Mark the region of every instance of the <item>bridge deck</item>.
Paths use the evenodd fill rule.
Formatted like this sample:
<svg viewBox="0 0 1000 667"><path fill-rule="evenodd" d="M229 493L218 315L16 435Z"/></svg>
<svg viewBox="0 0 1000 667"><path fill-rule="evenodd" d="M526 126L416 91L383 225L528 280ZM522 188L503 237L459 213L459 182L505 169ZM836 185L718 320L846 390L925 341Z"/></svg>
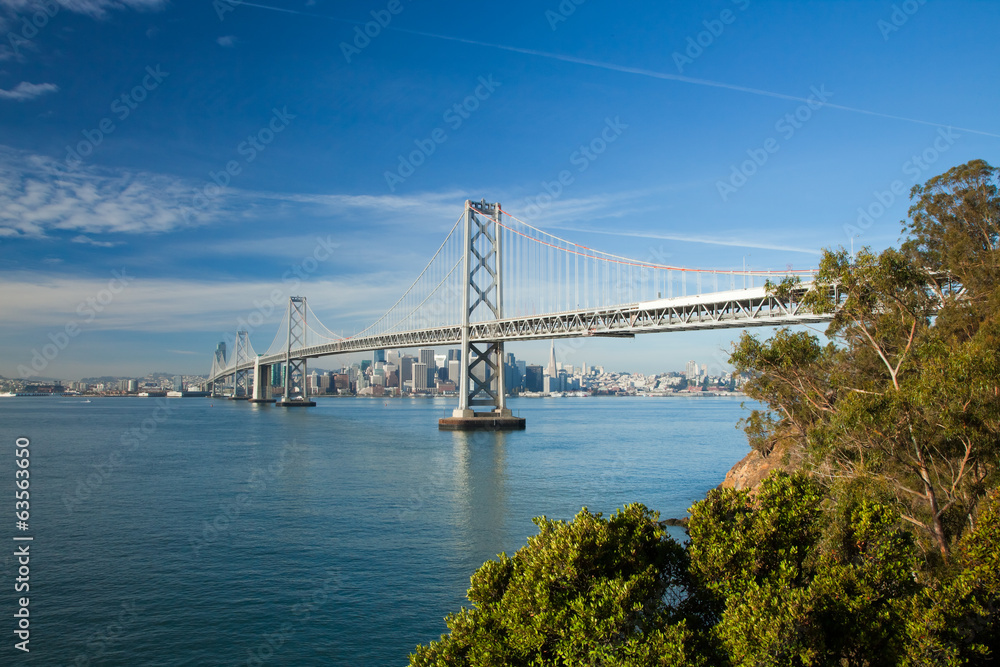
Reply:
<svg viewBox="0 0 1000 667"><path fill-rule="evenodd" d="M802 283L789 298L782 299L770 294L762 287L647 301L607 308L585 309L548 314L519 316L496 320L470 323L470 338L473 342L534 340L596 336L631 336L644 333L663 333L671 331L794 325L828 321L833 316L813 314L802 308L798 300L812 283ZM293 358L309 358L386 349L451 345L461 343L461 324L457 324L344 339L332 342L292 350ZM253 367L253 360L223 369L208 380L212 382L235 372ZM285 353L261 356L259 364L270 365L285 361Z"/></svg>

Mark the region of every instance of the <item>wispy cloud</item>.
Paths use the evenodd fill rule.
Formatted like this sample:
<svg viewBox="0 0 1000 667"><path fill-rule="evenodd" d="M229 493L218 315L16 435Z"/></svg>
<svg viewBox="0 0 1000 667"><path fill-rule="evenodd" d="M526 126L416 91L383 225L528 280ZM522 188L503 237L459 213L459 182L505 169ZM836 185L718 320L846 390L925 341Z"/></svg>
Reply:
<svg viewBox="0 0 1000 667"><path fill-rule="evenodd" d="M310 306L328 329L349 334L375 320L405 289L412 276L400 276L389 273L370 274L362 280L350 278L311 281L306 285L291 286L279 280L223 283L181 279L149 279L127 266L124 272L133 279L93 321L86 323L86 330L115 330L159 333L170 332L209 332L220 333L234 331L252 313L261 313L261 304L266 304L277 292L280 297L264 323L252 335L253 345L265 350L274 337L292 289L308 293ZM5 275L4 288L0 293L0 330L23 331L30 328L62 329L68 321L81 321L77 307L107 288L109 279L54 276L37 273Z"/></svg>
<svg viewBox="0 0 1000 667"><path fill-rule="evenodd" d="M60 10L85 15L98 20L105 20L110 11L130 10L137 11L158 11L169 5L169 0L53 0L46 5L36 0L0 0L0 30L5 36L5 43L13 36L17 44L16 49L35 48L30 36L22 33L23 19L30 21L32 16L40 11L53 18ZM16 55L10 48L0 48L0 61L8 59Z"/></svg>
<svg viewBox="0 0 1000 667"><path fill-rule="evenodd" d="M110 9L128 9L142 11L153 11L161 9L168 4L167 0L56 0L55 4L61 8L72 12L91 16L95 18L103 18ZM0 7L10 13L18 13L40 8L37 0L0 0Z"/></svg>
<svg viewBox="0 0 1000 667"><path fill-rule="evenodd" d="M13 101L24 102L37 98L48 93L56 93L59 89L57 85L50 83L36 84L22 81L10 90L0 89L0 99L15 100Z"/></svg>
<svg viewBox="0 0 1000 667"><path fill-rule="evenodd" d="M114 242L97 241L84 235L79 235L71 239L73 243L96 246L97 247L104 247L108 248L120 245L120 243Z"/></svg>
<svg viewBox="0 0 1000 667"><path fill-rule="evenodd" d="M88 166L70 170L60 161L0 146L0 237L43 238L68 232L77 232L76 242L100 244L84 236L111 233L138 234L162 233L207 223L216 219L224 200L212 201L201 209L190 209L196 187L172 177L124 170L105 170Z"/></svg>
<svg viewBox="0 0 1000 667"><path fill-rule="evenodd" d="M104 234L161 234L208 224L239 216L249 219L284 219L292 209L296 218L347 219L382 229L416 226L425 231L448 230L461 213L467 193L455 191L415 194L410 196L374 195L312 194L248 191L229 187L211 198L199 197L200 208L193 205L205 183L189 182L173 176L120 169L107 169L85 164L75 169L68 168L64 162L0 145L0 237L49 238L75 232L77 242L98 245L107 242L94 237Z"/></svg>
<svg viewBox="0 0 1000 667"><path fill-rule="evenodd" d="M219 45L225 47L230 48L234 47L237 42L237 38L233 35L219 36L216 41Z"/></svg>

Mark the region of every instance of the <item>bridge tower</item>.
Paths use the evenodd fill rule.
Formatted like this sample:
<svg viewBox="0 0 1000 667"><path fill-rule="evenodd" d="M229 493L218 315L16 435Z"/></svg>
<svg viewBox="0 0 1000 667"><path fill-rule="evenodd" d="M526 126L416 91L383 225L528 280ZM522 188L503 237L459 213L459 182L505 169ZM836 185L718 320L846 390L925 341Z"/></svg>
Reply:
<svg viewBox="0 0 1000 667"><path fill-rule="evenodd" d="M503 319L501 207L499 203L473 202L467 200L463 222L463 270L461 348L459 394L460 403L451 418L439 419L439 429L462 430L487 429L493 430L524 429L526 420L513 416L505 404L504 341L470 341L471 323ZM476 412L473 406L490 406L492 410Z"/></svg>
<svg viewBox="0 0 1000 667"><path fill-rule="evenodd" d="M250 384L249 377L250 369L236 370L234 374L233 400L245 400L249 398L250 390ZM249 335L248 331L237 331L236 338L235 364L238 366L250 362L250 357L249 352L250 348Z"/></svg>
<svg viewBox="0 0 1000 667"><path fill-rule="evenodd" d="M309 400L308 393L307 360L303 357L298 359L292 356L293 348L306 347L307 317L307 298L293 296L289 298L288 331L284 367L284 397L276 404L283 407L304 406L316 406L315 402ZM302 388L301 397L292 399L293 377L296 373L301 377Z"/></svg>

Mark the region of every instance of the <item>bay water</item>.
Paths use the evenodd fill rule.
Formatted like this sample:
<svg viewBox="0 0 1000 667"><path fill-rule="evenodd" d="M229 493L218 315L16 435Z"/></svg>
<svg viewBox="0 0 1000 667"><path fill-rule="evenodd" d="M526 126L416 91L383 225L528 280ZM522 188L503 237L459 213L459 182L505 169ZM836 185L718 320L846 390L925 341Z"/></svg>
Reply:
<svg viewBox="0 0 1000 667"><path fill-rule="evenodd" d="M526 431L501 433L439 432L436 419L451 413L453 399L320 398L316 408L290 409L209 398L18 398L0 399L0 477L8 520L0 523L3 566L0 663L34 665L405 665L412 649L445 633L444 615L462 607L472 572L500 552L514 553L536 530L531 517L570 519L583 507L609 515L626 503L641 502L665 518L683 516L748 450L744 435L734 426L745 413L736 397L601 397L510 400L510 407L527 421ZM15 519L16 439L30 441L30 517L27 530L18 530ZM15 649L19 597L30 599L30 653ZM15 549L30 544L28 592L14 592L19 565Z"/></svg>

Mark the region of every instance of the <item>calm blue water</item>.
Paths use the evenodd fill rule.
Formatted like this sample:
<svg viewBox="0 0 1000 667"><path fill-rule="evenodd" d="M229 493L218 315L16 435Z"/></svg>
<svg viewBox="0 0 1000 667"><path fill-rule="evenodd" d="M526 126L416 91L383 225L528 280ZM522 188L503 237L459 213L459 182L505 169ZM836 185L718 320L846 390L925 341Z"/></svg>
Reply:
<svg viewBox="0 0 1000 667"><path fill-rule="evenodd" d="M0 507L0 537L13 546L13 535L31 535L30 655L14 650L14 548L4 550L3 565L0 663L43 665L405 665L409 651L446 631L443 616L462 607L470 575L484 561L502 551L513 552L535 531L531 517L571 518L582 506L607 513L637 500L667 516L683 516L748 450L743 434L733 427L742 414L738 398L605 398L513 400L510 406L528 421L526 432L472 434L437 431L436 419L454 406L447 400L321 399L317 408L292 410L210 399L127 399L13 398L0 401L0 479L8 507ZM20 533L14 527L14 441L19 436L31 439L31 530Z"/></svg>

